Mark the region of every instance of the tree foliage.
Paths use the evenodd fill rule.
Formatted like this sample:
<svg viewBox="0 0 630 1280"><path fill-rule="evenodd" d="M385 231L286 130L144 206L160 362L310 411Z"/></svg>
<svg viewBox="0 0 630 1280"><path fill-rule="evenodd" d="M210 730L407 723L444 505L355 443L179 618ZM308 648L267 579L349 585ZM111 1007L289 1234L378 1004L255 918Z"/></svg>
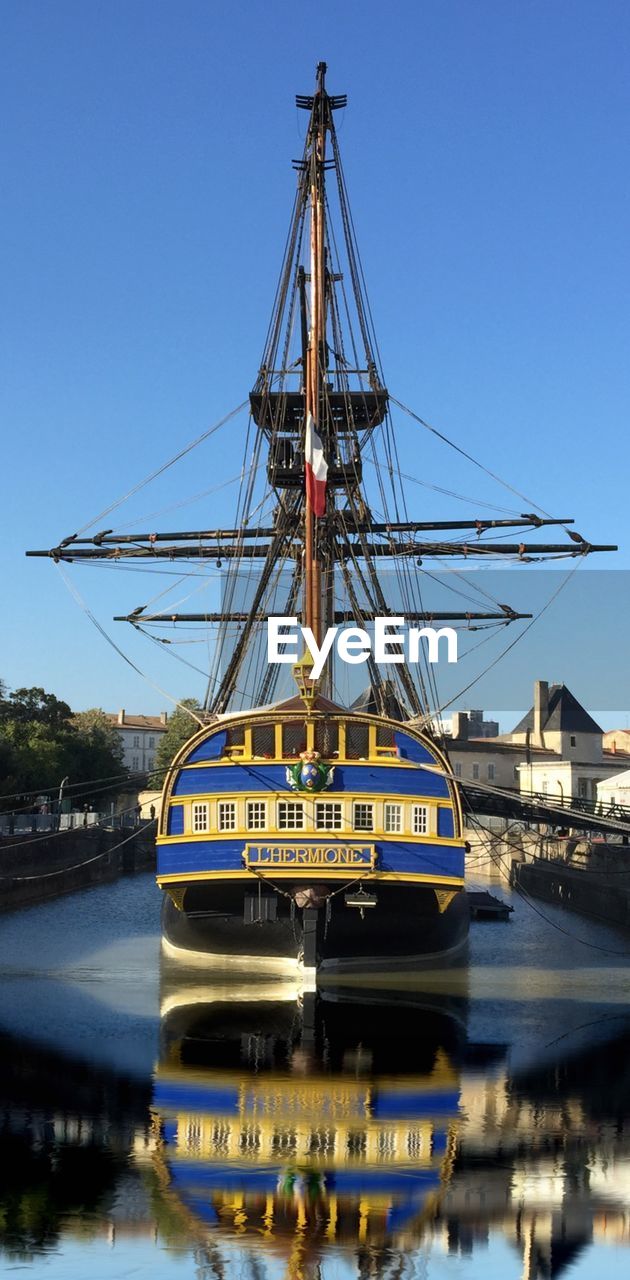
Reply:
<svg viewBox="0 0 630 1280"><path fill-rule="evenodd" d="M162 734L156 755L156 772L152 775L151 784L157 786L162 784L164 773L171 763L174 757L187 740L199 730L199 721L188 713L192 710L197 713L201 712L201 706L197 699L193 698L183 699L169 720L166 732Z"/></svg>
<svg viewBox="0 0 630 1280"><path fill-rule="evenodd" d="M123 749L119 736L102 710L94 709L74 716L68 704L40 687L18 689L7 695L6 691L0 692L0 806L5 809L25 807L40 794L56 799L62 779L68 778L66 796L81 783L81 803L91 803L98 809L102 793L98 784L120 779L121 790L128 774L123 764ZM88 787L94 782L93 793ZM108 799L115 793L109 790Z"/></svg>

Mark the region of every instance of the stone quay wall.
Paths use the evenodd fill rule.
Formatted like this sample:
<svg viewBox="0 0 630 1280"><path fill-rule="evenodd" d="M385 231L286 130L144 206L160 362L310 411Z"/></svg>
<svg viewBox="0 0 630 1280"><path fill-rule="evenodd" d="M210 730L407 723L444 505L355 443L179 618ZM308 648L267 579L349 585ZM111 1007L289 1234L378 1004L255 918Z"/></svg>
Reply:
<svg viewBox="0 0 630 1280"><path fill-rule="evenodd" d="M617 860L609 866L598 865L599 859L593 859L589 865L574 866L550 859L539 858L533 862L514 865L514 883L532 896L561 906L587 916L630 929L630 868L627 857L627 850L622 852L618 845L619 855Z"/></svg>
<svg viewBox="0 0 630 1280"><path fill-rule="evenodd" d="M31 833L0 837L0 911L10 910L21 906L34 904L101 883L115 880L121 874L154 869L156 864L155 841L155 823L141 823L131 829L94 826L35 836Z"/></svg>

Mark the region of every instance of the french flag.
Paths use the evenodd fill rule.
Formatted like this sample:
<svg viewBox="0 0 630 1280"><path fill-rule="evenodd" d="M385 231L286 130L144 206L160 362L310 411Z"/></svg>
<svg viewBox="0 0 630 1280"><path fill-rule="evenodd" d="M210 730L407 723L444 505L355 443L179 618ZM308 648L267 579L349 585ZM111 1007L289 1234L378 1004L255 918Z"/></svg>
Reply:
<svg viewBox="0 0 630 1280"><path fill-rule="evenodd" d="M326 504L326 485L328 466L324 456L322 441L317 432L313 418L309 411L307 415L305 441L305 469L307 498L316 517L320 517L325 514Z"/></svg>

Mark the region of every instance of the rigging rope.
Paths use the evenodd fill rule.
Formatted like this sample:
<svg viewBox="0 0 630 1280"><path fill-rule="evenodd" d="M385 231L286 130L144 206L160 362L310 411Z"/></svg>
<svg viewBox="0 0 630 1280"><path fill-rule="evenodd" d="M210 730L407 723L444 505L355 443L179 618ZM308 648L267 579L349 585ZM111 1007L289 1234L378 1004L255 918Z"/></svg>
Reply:
<svg viewBox="0 0 630 1280"><path fill-rule="evenodd" d="M183 448L169 460L162 464L144 479L135 485L120 498L111 504L83 526L75 533L74 538L78 538L84 532L120 506L130 498L202 443L230 421L248 406L249 401L245 400L215 424Z"/></svg>
<svg viewBox="0 0 630 1280"><path fill-rule="evenodd" d="M124 652L109 635L90 609L78 590L68 577L63 568L59 562L57 566L66 587L84 613L106 641L130 667L153 687L177 707L184 711L202 727L206 724L206 720L202 718L189 707L171 695L149 677Z"/></svg>
<svg viewBox="0 0 630 1280"><path fill-rule="evenodd" d="M543 516L551 519L551 514L487 467L438 429L427 422L407 406L390 394L390 400L395 404L412 419L449 446L503 487L526 503L530 504Z"/></svg>

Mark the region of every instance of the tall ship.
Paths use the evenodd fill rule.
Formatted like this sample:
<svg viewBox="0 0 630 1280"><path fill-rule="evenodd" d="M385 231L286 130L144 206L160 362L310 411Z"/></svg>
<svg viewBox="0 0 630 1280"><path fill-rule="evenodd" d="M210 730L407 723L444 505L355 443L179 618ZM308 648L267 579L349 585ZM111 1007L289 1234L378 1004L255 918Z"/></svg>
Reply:
<svg viewBox="0 0 630 1280"><path fill-rule="evenodd" d="M597 549L567 526L572 521L535 513L424 521L409 514L385 379L381 370L334 121L347 98L327 92L325 63L318 64L314 93L296 98L307 122L290 227L263 356L249 400L249 420L237 513L232 527L144 533L108 531L65 539L47 554L59 563L138 559L147 567L170 561L185 572L223 568L220 609L192 612L143 604L121 619L153 635L174 626L215 628L214 654L202 715L166 773L159 821L157 880L164 893L163 936L165 950L204 966L239 966L261 972L307 971L316 975L408 970L463 955L468 929L461 792L438 737L434 658L425 645L426 632L439 629L503 628L527 616L504 603L462 608L461 590L448 610L430 608L424 599L432 563L582 557ZM345 634L346 671L331 651L320 672L312 660L336 628ZM561 543L529 542L528 535L547 525L562 525L566 536ZM401 615L416 637L415 659L394 636ZM277 662L267 661L268 619L277 619ZM369 642L380 625L389 662L384 665ZM362 687L353 690L347 676L363 674Z"/></svg>

